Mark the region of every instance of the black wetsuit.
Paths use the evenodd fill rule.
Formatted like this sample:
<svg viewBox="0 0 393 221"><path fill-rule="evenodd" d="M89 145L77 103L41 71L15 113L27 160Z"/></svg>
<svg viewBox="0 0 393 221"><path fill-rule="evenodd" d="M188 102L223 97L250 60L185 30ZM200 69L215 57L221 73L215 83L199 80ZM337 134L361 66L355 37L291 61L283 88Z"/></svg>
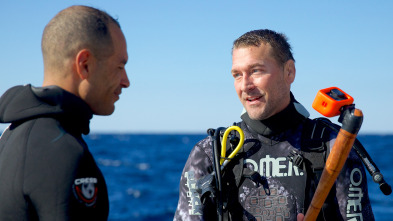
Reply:
<svg viewBox="0 0 393 221"><path fill-rule="evenodd" d="M245 138L245 144L242 151L225 168L222 182L224 205L224 217L233 220L296 220L297 213L305 213L309 205L318 181L309 166L311 161L304 160L305 162L296 166L287 158L293 151L300 152L305 156L314 156L314 167L321 159L322 165L319 171L322 171L326 157L324 157L333 146L337 133L326 128L317 132L305 125L313 125L314 121L308 118L308 112L291 96L292 102L285 110L266 120L258 121L251 120L245 112L242 116L240 126L244 132ZM361 160L352 150L317 220L374 220L368 195L366 175ZM190 154L183 171L180 182L180 189L178 206L174 217L174 221L187 220L216 220L217 214L216 203L209 198L202 205L196 184L199 179L212 172L213 164L211 138L208 137L196 144ZM318 146L312 150L319 153L313 155L308 152L314 144L311 140L322 141L317 138L323 135L325 151L318 150L322 143L315 142ZM253 171L258 172L263 178L258 182L244 176L244 174ZM241 164L243 168L243 176L239 178L239 169L234 169Z"/></svg>
<svg viewBox="0 0 393 221"><path fill-rule="evenodd" d="M50 221L71 220L107 220L109 211L107 189L104 178L82 137L82 133L89 134L89 122L92 117L92 112L86 103L74 95L56 86L37 88L28 85L12 87L0 98L0 123L11 123L9 127L4 131L0 140L0 220L46 220Z"/></svg>

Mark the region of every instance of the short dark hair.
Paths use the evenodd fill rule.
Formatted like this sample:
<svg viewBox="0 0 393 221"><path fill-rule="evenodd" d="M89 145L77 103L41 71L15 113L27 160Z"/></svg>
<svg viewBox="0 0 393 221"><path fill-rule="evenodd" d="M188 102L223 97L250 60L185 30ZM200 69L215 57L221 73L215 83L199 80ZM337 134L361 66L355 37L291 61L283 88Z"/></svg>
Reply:
<svg viewBox="0 0 393 221"><path fill-rule="evenodd" d="M120 28L120 24L115 19L105 12L91 7L77 5L79 6L72 6L61 11L47 24L44 30L41 44L44 61L48 65L54 66L58 68L62 68L64 59L70 58L75 55L80 50L84 48L91 50L94 55L99 59L109 56L113 53L113 44L109 29L109 25L113 24Z"/></svg>
<svg viewBox="0 0 393 221"><path fill-rule="evenodd" d="M269 43L272 48L272 55L280 65L284 65L289 59L295 61L292 54L291 49L292 51L290 44L288 43L288 39L284 34L280 33L267 29L261 29L259 30L255 30L248 32L244 34L234 41L232 50L237 48L253 46L259 47L263 43Z"/></svg>

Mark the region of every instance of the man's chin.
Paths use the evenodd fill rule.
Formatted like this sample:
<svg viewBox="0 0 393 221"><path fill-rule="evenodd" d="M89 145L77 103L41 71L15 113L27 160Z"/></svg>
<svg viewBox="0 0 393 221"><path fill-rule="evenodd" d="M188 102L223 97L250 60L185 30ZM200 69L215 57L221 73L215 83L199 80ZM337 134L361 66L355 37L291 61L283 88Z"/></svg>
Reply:
<svg viewBox="0 0 393 221"><path fill-rule="evenodd" d="M110 108L108 108L102 109L94 111L93 110L94 115L106 116L110 115L114 112L115 108L114 106Z"/></svg>
<svg viewBox="0 0 393 221"><path fill-rule="evenodd" d="M259 120L257 121L264 120L270 117L272 115L267 115L266 111L264 110L266 109L258 108L249 108L247 109L246 107L246 110L250 119L255 120Z"/></svg>
<svg viewBox="0 0 393 221"><path fill-rule="evenodd" d="M247 111L248 115L250 118L250 119L255 120L262 120L263 118L260 113L257 113L252 111L248 112L250 111Z"/></svg>

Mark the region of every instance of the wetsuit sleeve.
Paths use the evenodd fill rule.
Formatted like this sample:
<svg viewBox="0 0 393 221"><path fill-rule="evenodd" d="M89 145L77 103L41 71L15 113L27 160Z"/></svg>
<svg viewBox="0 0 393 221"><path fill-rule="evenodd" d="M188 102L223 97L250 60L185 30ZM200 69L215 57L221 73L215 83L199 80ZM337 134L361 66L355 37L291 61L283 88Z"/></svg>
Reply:
<svg viewBox="0 0 393 221"><path fill-rule="evenodd" d="M80 160L83 154L83 149L79 143L68 134L62 134L60 130L58 133L54 134L46 129L32 131L28 141L26 160L26 165L24 175L24 179L23 190L31 210L30 214L36 215L40 221L54 221L71 220L75 218L71 216L70 212L72 205L72 185L78 170Z"/></svg>
<svg viewBox="0 0 393 221"><path fill-rule="evenodd" d="M210 211L212 208L207 208L201 204L200 197L196 190L196 181L205 175L209 173L209 168L211 168L212 164L210 156L211 156L211 148L209 144L208 138L204 139L196 145L191 152L185 165L181 176L179 188L179 199L176 211L174 218L174 221L189 220L205 220L208 215L206 211ZM215 220L213 219L207 219L210 220Z"/></svg>
<svg viewBox="0 0 393 221"><path fill-rule="evenodd" d="M343 220L357 221L355 220L364 220L373 221L374 217L371 206L370 201L368 194L367 179L364 167L359 157L353 149L352 149L344 166L337 179L336 184L336 195L342 217L347 217Z"/></svg>

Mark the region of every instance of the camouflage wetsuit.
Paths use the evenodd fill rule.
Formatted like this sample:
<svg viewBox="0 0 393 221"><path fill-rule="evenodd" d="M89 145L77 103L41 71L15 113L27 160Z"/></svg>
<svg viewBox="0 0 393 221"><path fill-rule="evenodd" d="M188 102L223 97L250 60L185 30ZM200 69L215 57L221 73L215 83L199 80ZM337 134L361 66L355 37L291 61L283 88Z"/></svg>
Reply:
<svg viewBox="0 0 393 221"><path fill-rule="evenodd" d="M326 128L319 134L304 129L306 123L315 122L308 118L308 112L291 96L292 102L286 109L274 116L264 121L255 121L250 119L245 112L242 117L241 127L245 134L245 143L243 151L239 154L243 159L244 170L256 171L265 178L266 185L259 185L249 178L243 178L238 187L228 179L223 181L223 191L229 201L227 206L231 220L296 220L297 213L304 213L308 206L316 187L315 174L305 166L296 166L286 158L293 150L306 152L307 146L302 140L308 140L313 136L324 136L326 149L330 150L334 143L336 133ZM317 220L374 220L368 195L366 175L361 161L354 151L351 151L346 163ZM200 197L195 188L195 182L202 177L212 171L212 154L211 139L208 137L197 143L191 152L182 173L180 184L179 200L174 220L216 220L216 204L208 200L204 205L201 204ZM228 163L227 174L232 172Z"/></svg>

